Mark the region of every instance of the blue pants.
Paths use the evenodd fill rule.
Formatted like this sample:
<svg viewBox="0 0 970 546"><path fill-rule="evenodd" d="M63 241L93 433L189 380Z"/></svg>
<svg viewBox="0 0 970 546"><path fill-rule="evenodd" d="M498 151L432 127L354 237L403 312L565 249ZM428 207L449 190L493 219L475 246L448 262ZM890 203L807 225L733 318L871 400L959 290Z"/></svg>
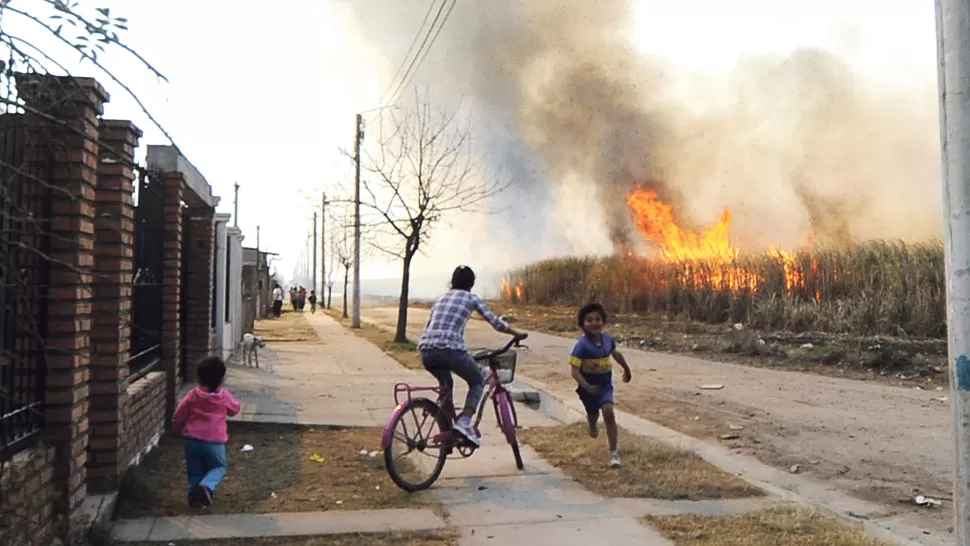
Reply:
<svg viewBox="0 0 970 546"><path fill-rule="evenodd" d="M201 441L193 438L184 438L184 452L187 470L190 493L196 486L201 485L213 492L227 473L227 461L225 444Z"/></svg>
<svg viewBox="0 0 970 546"><path fill-rule="evenodd" d="M440 386L445 393L452 393L454 382L452 376L452 372L462 378L468 385L468 392L465 400L464 409L471 411L477 411L477 407L484 393L484 375L472 356L466 351L435 349L427 349L421 352L422 363L427 370L438 379Z"/></svg>

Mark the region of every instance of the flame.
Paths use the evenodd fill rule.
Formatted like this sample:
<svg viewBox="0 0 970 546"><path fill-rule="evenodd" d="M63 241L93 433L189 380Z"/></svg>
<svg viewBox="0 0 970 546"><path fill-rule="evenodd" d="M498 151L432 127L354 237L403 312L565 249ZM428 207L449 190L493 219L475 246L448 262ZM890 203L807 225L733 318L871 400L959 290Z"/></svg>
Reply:
<svg viewBox="0 0 970 546"><path fill-rule="evenodd" d="M684 279L696 289L708 284L715 289L728 288L733 291L755 290L761 280L757 274L745 270L739 262L741 252L730 243L730 229L733 215L725 208L718 222L695 230L683 228L676 222L673 207L660 199L655 192L639 188L627 195L627 203L632 212L635 225L647 240L656 246L664 262L682 265ZM791 296L797 288L805 288L807 280L803 271L797 267L797 254L772 247L767 253L781 264L784 274L787 295ZM813 280L816 301L821 299L821 287L819 282ZM818 279L818 264L814 259L811 264L814 279ZM813 243L809 236L808 245Z"/></svg>
<svg viewBox="0 0 970 546"><path fill-rule="evenodd" d="M501 281L502 287L502 295L503 299L515 303L524 300L524 295L525 289L524 282L520 280L513 286L510 279L507 277L503 277Z"/></svg>
<svg viewBox="0 0 970 546"><path fill-rule="evenodd" d="M675 219L673 207L660 199L655 192L639 188L627 195L627 203L633 213L635 225L648 241L657 246L664 261L683 265L685 278L697 289L704 284L704 278L709 279L714 288L728 287L733 290L757 288L757 278L736 264L740 251L731 245L729 234L732 217L730 212L726 207L718 223L695 230L680 227ZM711 269L702 275L699 267L702 263Z"/></svg>

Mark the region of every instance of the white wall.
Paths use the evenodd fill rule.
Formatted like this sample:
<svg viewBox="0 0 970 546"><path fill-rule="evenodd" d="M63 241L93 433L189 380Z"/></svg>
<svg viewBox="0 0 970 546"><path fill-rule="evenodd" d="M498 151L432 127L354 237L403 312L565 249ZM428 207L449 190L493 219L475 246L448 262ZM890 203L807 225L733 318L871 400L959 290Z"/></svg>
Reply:
<svg viewBox="0 0 970 546"><path fill-rule="evenodd" d="M219 264L226 275L226 254L229 258L229 265L228 276L219 284L229 302L230 310L228 320L226 320L225 307L225 299L222 300L222 305L217 311L217 323L224 320L222 339L222 353L226 359L234 353L245 332L243 331L242 308L242 264L243 258L242 243L243 237L240 230L234 227L226 227L221 244L226 245Z"/></svg>
<svg viewBox="0 0 970 546"><path fill-rule="evenodd" d="M225 301L227 296L226 259L227 253L226 240L228 223L231 217L229 214L215 214L215 257L213 263L215 274L215 280L214 293L216 313L214 343L213 351L224 360L232 356L233 346L226 350L226 324L224 318Z"/></svg>

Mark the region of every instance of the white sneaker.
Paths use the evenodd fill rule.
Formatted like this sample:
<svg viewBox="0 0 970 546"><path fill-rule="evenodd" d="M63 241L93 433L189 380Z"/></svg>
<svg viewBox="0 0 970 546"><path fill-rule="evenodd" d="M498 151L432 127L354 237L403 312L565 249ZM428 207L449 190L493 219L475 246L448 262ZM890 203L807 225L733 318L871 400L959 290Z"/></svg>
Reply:
<svg viewBox="0 0 970 546"><path fill-rule="evenodd" d="M481 447L481 442L472 425L470 419L468 420L461 418L454 423L454 430L460 434L465 439L476 447Z"/></svg>
<svg viewBox="0 0 970 546"><path fill-rule="evenodd" d="M613 451L610 455L610 459L609 466L612 468L619 468L623 465L619 455L618 451Z"/></svg>

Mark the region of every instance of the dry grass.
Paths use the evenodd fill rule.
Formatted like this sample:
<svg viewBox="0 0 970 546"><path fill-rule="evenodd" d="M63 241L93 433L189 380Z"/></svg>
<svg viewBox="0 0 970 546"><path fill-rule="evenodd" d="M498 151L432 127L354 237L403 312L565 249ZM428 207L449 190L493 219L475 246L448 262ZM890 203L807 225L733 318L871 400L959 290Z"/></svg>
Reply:
<svg viewBox="0 0 970 546"><path fill-rule="evenodd" d="M227 445L229 473L216 492L212 513L263 513L400 508L425 503L424 494L409 495L396 487L387 476L382 457L361 456L360 450L379 451L381 430L376 428L340 429L230 422L230 441ZM182 441L176 438L167 438L146 460L126 475L119 501L119 517L172 516L194 513L187 505L187 490ZM247 444L254 446L253 451L243 453L240 448Z"/></svg>
<svg viewBox="0 0 970 546"><path fill-rule="evenodd" d="M660 312L672 317L712 323L742 323L758 328L802 332L806 331L941 338L945 336L945 294L943 252L941 244L908 245L901 243L871 242L842 249L816 248L800 251L787 261L770 254L743 256L730 265L700 262L673 264L638 258L572 258L542 261L511 274L511 284L522 286L522 297L513 299L529 304L578 306L593 300L602 301L615 312ZM738 284L755 287L737 289Z"/></svg>
<svg viewBox="0 0 970 546"><path fill-rule="evenodd" d="M410 341L403 343L394 343L394 334L387 330L362 321L361 328L352 330L354 334L378 347L392 358L408 369L420 370L424 369L421 360L416 344ZM349 327L350 319L343 319L339 310L327 310L327 314L334 318L343 325Z"/></svg>
<svg viewBox="0 0 970 546"><path fill-rule="evenodd" d="M674 448L627 432L621 428L619 443L624 466L619 470L608 468L608 451L602 422L599 439L589 439L585 423L553 427L541 427L520 431L521 440L535 449L542 457L593 492L609 497L703 500L763 496L763 492L737 477L725 472L705 461L693 452Z"/></svg>
<svg viewBox="0 0 970 546"><path fill-rule="evenodd" d="M303 314L291 311L284 311L279 318L272 318L256 321L253 332L254 336L262 336L267 343L295 342L304 343L322 343L315 330L307 322Z"/></svg>
<svg viewBox="0 0 970 546"><path fill-rule="evenodd" d="M779 507L769 510L728 517L714 517L687 515L657 517L649 516L642 518L642 522L654 528L678 546L739 546L762 545L807 546L889 546L882 542L871 538L832 516L818 512L792 507Z"/></svg>
<svg viewBox="0 0 970 546"><path fill-rule="evenodd" d="M196 541L180 541L168 542L168 546L360 546L365 544L369 546L458 546L457 534L452 531L415 531L373 534L346 534L312 537L289 537L246 539L227 539ZM124 543L128 546L158 546L158 541L149 543Z"/></svg>

